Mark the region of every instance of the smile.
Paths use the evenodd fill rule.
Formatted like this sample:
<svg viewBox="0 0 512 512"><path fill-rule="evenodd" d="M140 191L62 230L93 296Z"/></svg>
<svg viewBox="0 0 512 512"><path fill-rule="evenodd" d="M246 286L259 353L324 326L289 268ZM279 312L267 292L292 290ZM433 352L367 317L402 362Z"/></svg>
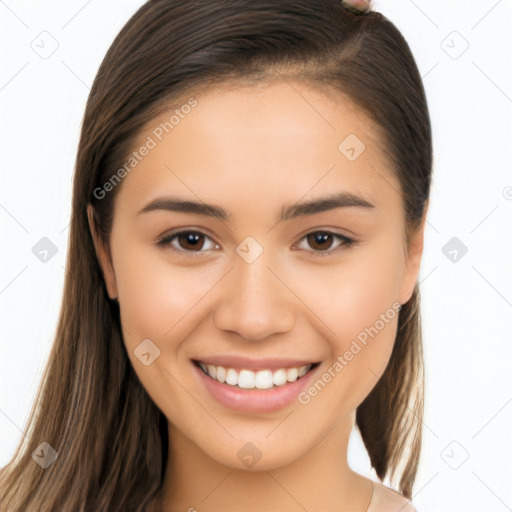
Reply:
<svg viewBox="0 0 512 512"><path fill-rule="evenodd" d="M198 361L197 363L204 373L218 382L243 389L257 389L264 390L294 382L298 379L302 377L317 364L313 364L303 365L298 367L280 368L273 371L270 369L261 369L257 371L246 369L225 368L224 366L209 364Z"/></svg>

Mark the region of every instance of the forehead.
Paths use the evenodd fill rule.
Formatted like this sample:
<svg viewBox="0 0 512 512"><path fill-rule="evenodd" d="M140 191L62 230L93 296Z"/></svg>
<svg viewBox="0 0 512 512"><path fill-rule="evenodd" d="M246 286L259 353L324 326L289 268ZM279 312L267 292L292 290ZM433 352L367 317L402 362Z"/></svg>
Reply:
<svg viewBox="0 0 512 512"><path fill-rule="evenodd" d="M262 200L297 200L307 194L311 198L327 191L342 190L374 199L375 203L397 202L399 186L387 159L374 122L344 94L319 90L299 82L281 81L270 85L260 86L224 85L210 88L193 96L194 102L174 102L168 110L151 120L141 131L133 147L134 152L146 145L151 147L122 181L122 195L137 204L157 193L170 192L215 199L219 203L236 204L245 209L253 203L263 206Z"/></svg>

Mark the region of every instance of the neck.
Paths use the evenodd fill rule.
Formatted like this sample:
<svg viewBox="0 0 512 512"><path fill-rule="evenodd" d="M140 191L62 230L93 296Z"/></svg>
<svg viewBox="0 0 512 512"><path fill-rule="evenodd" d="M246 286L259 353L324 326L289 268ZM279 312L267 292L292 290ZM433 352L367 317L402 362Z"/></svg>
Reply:
<svg viewBox="0 0 512 512"><path fill-rule="evenodd" d="M370 481L351 470L347 463L347 447L355 415L345 418L312 449L294 461L268 470L242 470L226 466L211 458L173 425L169 424L169 452L161 494L161 511L169 512L195 509L205 512L216 510L227 512L254 512L264 510L286 512L301 510L335 510L341 512L366 511L371 493Z"/></svg>

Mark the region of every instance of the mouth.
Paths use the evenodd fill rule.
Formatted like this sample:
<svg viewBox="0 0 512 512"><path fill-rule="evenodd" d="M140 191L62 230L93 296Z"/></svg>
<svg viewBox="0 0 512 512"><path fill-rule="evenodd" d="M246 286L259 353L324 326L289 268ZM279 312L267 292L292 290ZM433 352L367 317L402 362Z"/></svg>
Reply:
<svg viewBox="0 0 512 512"><path fill-rule="evenodd" d="M317 362L304 364L290 364L279 366L279 364L269 364L267 368L263 365L258 368L253 368L225 366L204 361L192 360L193 364L202 371L204 375L217 382L240 390L270 390L276 388L282 387L300 380L309 373L313 371L321 362Z"/></svg>

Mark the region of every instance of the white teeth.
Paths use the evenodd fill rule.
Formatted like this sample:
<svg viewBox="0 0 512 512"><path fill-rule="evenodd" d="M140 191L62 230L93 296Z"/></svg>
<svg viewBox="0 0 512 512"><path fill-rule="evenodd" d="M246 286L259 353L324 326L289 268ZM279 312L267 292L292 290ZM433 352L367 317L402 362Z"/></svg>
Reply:
<svg viewBox="0 0 512 512"><path fill-rule="evenodd" d="M219 366L218 368L217 366L217 371L216 380L217 380L222 383L224 383L226 380L226 369L223 367Z"/></svg>
<svg viewBox="0 0 512 512"><path fill-rule="evenodd" d="M302 377L306 372L307 374L308 368L309 367L303 366L299 368L298 373L298 377Z"/></svg>
<svg viewBox="0 0 512 512"><path fill-rule="evenodd" d="M287 380L288 382L292 382L296 381L298 376L298 372L297 368L291 368L287 370Z"/></svg>
<svg viewBox="0 0 512 512"><path fill-rule="evenodd" d="M273 375L273 384L277 386L283 385L286 384L287 380L287 374L285 369L278 369Z"/></svg>
<svg viewBox="0 0 512 512"><path fill-rule="evenodd" d="M255 376L253 371L245 370L241 370L239 374L238 375L238 386L245 389L251 389L255 387Z"/></svg>
<svg viewBox="0 0 512 512"><path fill-rule="evenodd" d="M208 373L212 378L216 378L216 373L217 375L216 368L214 365L208 365L207 368Z"/></svg>
<svg viewBox="0 0 512 512"><path fill-rule="evenodd" d="M261 389L268 389L273 387L273 378L271 370L261 370L256 373L255 378L255 384L256 388ZM254 372L249 372L252 373Z"/></svg>
<svg viewBox="0 0 512 512"><path fill-rule="evenodd" d="M206 364L199 362L200 366L206 374L219 382L245 389L269 389L275 386L280 386L284 385L288 382L293 382L304 375L311 369L312 365L305 365L300 367L290 368L281 368L273 372L268 369L264 370L254 371L243 369L239 372L231 368L226 369L225 367Z"/></svg>
<svg viewBox="0 0 512 512"><path fill-rule="evenodd" d="M227 370L226 379L226 383L233 386L236 386L238 382L238 376L237 372L233 369L229 369Z"/></svg>

